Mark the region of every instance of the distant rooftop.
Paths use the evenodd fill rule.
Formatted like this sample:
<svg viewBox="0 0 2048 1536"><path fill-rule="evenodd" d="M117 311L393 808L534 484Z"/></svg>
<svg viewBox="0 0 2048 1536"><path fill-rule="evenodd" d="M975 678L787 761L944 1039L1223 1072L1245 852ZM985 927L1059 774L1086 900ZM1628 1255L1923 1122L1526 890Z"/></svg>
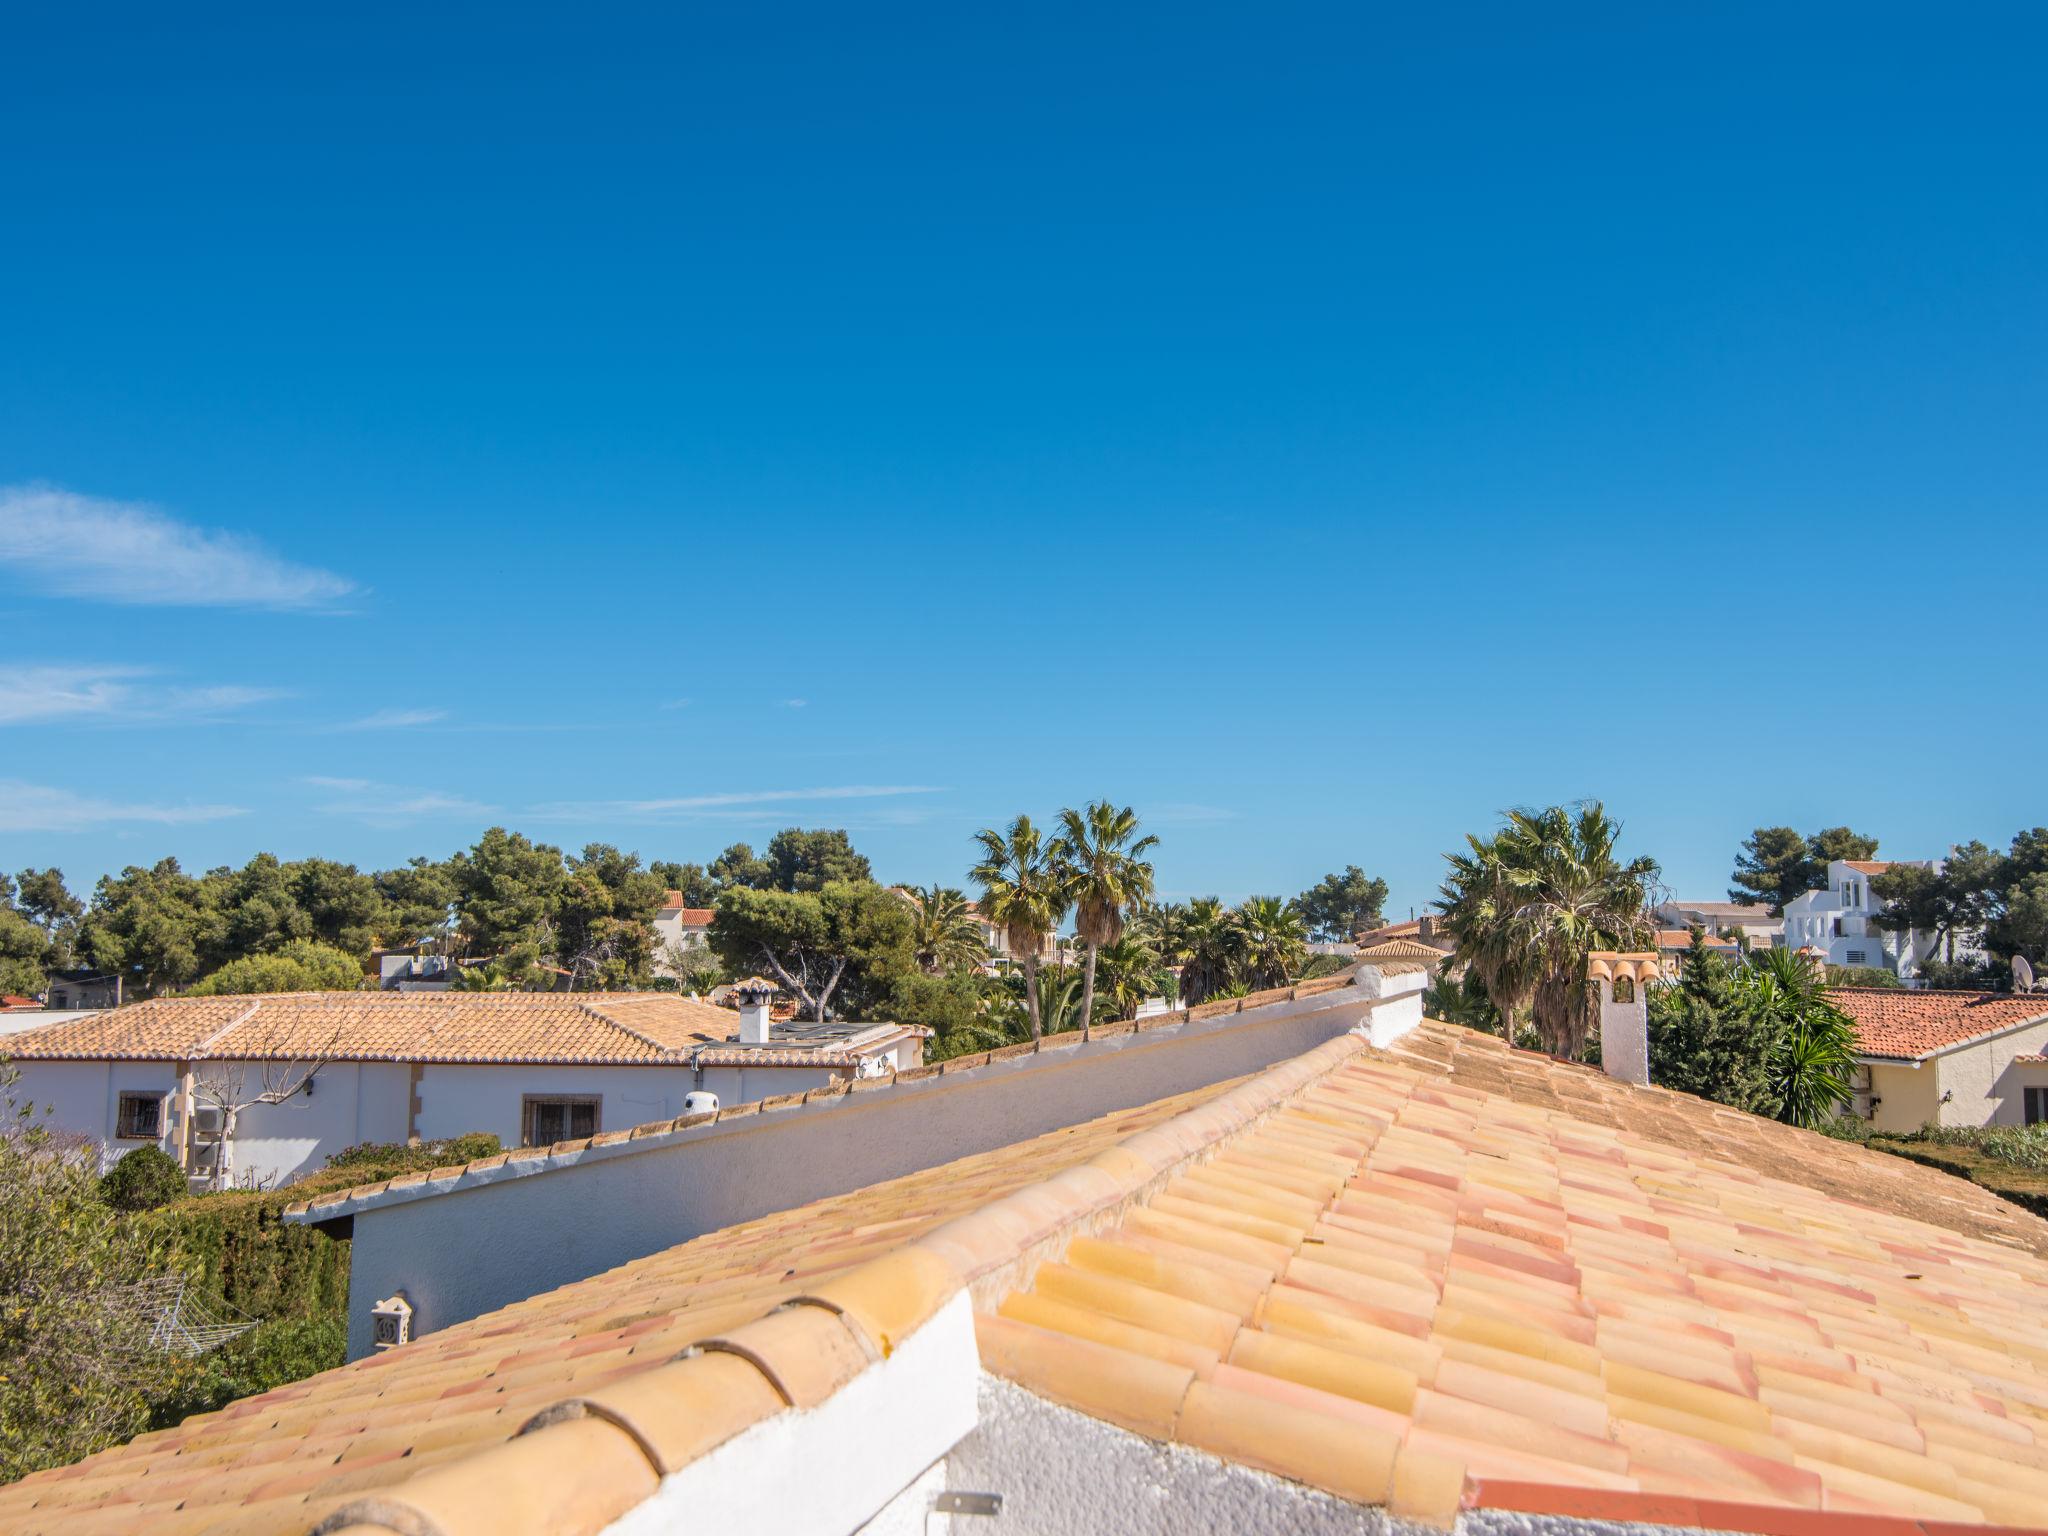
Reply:
<svg viewBox="0 0 2048 1536"><path fill-rule="evenodd" d="M2048 995L1880 988L1829 988L1827 996L1855 1022L1860 1053L1871 1056L1912 1060L2048 1017Z"/></svg>
<svg viewBox="0 0 2048 1536"><path fill-rule="evenodd" d="M771 1044L739 1045L739 1013L673 993L531 993L450 991L439 993L363 992L284 993L148 1000L12 1037L8 1053L16 1059L63 1060L317 1059L438 1063L659 1063L697 1059L713 1051L753 1062L799 1052L820 1058L806 1065L849 1065L858 1049L901 1037L901 1026L869 1023L778 1023Z"/></svg>

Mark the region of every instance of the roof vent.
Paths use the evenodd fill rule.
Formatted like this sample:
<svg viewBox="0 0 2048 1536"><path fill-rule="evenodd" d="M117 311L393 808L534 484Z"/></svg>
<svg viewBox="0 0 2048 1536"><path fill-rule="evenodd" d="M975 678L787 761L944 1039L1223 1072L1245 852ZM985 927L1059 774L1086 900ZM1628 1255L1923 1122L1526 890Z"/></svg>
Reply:
<svg viewBox="0 0 2048 1536"><path fill-rule="evenodd" d="M740 1011L739 1043L751 1045L764 1045L770 1042L772 1028L770 1010L775 987L763 978L752 977L735 985L733 995Z"/></svg>

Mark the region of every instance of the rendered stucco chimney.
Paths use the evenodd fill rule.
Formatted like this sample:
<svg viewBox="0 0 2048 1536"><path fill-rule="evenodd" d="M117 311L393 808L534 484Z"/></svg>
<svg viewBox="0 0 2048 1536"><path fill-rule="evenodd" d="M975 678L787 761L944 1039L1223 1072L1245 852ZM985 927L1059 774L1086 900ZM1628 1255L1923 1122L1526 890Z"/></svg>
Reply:
<svg viewBox="0 0 2048 1536"><path fill-rule="evenodd" d="M771 1036L770 1006L774 990L771 984L760 978L751 978L736 985L734 995L740 1011L739 1043L760 1045L769 1043Z"/></svg>
<svg viewBox="0 0 2048 1536"><path fill-rule="evenodd" d="M1603 1069L1612 1077L1641 1086L1649 1083L1647 1028L1647 987L1660 978L1661 960L1656 953L1593 952L1588 959L1588 977L1598 986L1600 1040Z"/></svg>

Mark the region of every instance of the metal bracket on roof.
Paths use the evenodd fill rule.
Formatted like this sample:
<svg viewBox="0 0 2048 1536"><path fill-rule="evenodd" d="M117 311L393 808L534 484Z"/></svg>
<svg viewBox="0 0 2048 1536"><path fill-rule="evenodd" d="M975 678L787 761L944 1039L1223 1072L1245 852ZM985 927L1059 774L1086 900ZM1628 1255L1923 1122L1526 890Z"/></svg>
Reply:
<svg viewBox="0 0 2048 1536"><path fill-rule="evenodd" d="M933 1495L931 1513L993 1517L1002 1514L1003 1496L997 1493L945 1490Z"/></svg>

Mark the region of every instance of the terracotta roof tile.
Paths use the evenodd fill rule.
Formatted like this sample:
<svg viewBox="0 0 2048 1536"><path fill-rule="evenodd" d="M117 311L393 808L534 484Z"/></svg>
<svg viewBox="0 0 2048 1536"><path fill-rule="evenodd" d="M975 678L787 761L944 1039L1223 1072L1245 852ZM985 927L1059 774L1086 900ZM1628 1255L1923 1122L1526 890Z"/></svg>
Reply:
<svg viewBox="0 0 2048 1536"><path fill-rule="evenodd" d="M1434 1024L1385 1053L1346 1037L1260 1074L719 1232L0 1491L0 1527L17 1532L212 1528L298 1532L336 1511L371 1530L470 1529L509 1499L564 1533L601 1530L668 1473L787 1404L819 1401L966 1287L976 1300L983 1367L1103 1420L1417 1518L1448 1522L1460 1506L1698 1522L1729 1530L1879 1532L1887 1521L2022 1522L2048 1492L2048 1225L1948 1175L1659 1090L1642 1090Z"/></svg>
<svg viewBox="0 0 2048 1536"><path fill-rule="evenodd" d="M203 1056L256 1058L313 1055L327 1059L426 1062L655 1062L705 1046L729 1045L738 1035L738 1013L672 993L465 993L321 992L151 1000L9 1038L9 1054L19 1059L189 1059ZM844 1064L841 1048L827 1064Z"/></svg>
<svg viewBox="0 0 2048 1536"><path fill-rule="evenodd" d="M2048 1420L2048 1355L2035 1356L2033 1310L2048 1301L2048 1265L1991 1237L2003 1226L2048 1249L2048 1228L1978 1209L1963 1235L1890 1211L1844 1205L1845 1184L1866 1184L1891 1204L1905 1183L1920 1214L1941 1213L1957 1184L1873 1166L1870 1153L1759 1122L1745 1160L1673 1150L1716 1106L1595 1081L1589 1096L1646 1113L1627 1129L1582 1124L1562 1084L1578 1074L1432 1027L1413 1053L1367 1054L1302 1090L1257 1128L1171 1176L1157 1196L999 1300L983 1326L984 1364L1035 1391L1156 1439L1172 1439L1355 1499L1391 1504L1402 1456L1418 1458L1404 1510L1446 1519L1461 1495L1512 1508L1520 1485L1599 1490L1610 1518L1654 1519L1658 1501L1714 1497L1732 1529L1779 1530L1771 1510L1877 1510L1902 1517L2012 1522L2047 1490ZM1963 1446L1954 1413L1966 1405L2033 1463ZM1076 1271L1115 1270L1119 1283L1077 1282ZM1822 1188L1786 1177L1826 1167Z"/></svg>
<svg viewBox="0 0 2048 1536"><path fill-rule="evenodd" d="M2048 996L1877 988L1830 988L1826 995L1855 1022L1860 1051L1873 1056L1912 1059L2025 1023L2048 1018Z"/></svg>

